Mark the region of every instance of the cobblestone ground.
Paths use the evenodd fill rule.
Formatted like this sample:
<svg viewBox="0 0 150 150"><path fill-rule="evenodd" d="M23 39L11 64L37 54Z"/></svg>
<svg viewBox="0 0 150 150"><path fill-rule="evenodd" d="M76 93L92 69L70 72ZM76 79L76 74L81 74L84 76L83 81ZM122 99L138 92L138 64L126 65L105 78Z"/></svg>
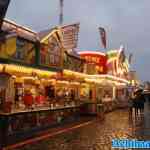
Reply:
<svg viewBox="0 0 150 150"><path fill-rule="evenodd" d="M104 121L96 120L92 123L86 126L77 129L70 132L59 135L37 143L32 145L28 145L21 149L22 150L111 150L111 140L114 138L123 138L134 139L143 140L150 139L150 128L145 126L145 121L144 116L131 119L128 114L128 110L117 110L106 115L105 119ZM16 150L20 150L20 147L19 149Z"/></svg>

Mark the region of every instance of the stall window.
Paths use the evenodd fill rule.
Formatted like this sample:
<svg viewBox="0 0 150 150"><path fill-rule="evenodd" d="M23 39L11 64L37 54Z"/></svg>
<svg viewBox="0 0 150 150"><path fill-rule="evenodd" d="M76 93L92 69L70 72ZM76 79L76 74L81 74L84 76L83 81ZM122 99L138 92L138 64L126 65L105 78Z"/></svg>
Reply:
<svg viewBox="0 0 150 150"><path fill-rule="evenodd" d="M24 62L25 63L30 64L34 63L35 57L35 48L34 44L26 40L19 38L17 38L16 45L16 51L14 55L13 54L13 58Z"/></svg>
<svg viewBox="0 0 150 150"><path fill-rule="evenodd" d="M22 83L15 83L15 102L19 102L17 101L22 100L23 94L24 94L23 91L23 87Z"/></svg>
<svg viewBox="0 0 150 150"><path fill-rule="evenodd" d="M14 96L13 98L13 89L14 91L12 79L10 75L8 74L2 74L4 73L0 74L0 107L1 109L5 109L6 111L7 107L11 106L8 104L12 104Z"/></svg>
<svg viewBox="0 0 150 150"><path fill-rule="evenodd" d="M0 88L0 109L2 109L2 106L6 96L6 89L4 88Z"/></svg>
<svg viewBox="0 0 150 150"><path fill-rule="evenodd" d="M92 97L92 90L90 88L89 93L89 98L91 101Z"/></svg>
<svg viewBox="0 0 150 150"><path fill-rule="evenodd" d="M51 66L60 66L61 64L61 48L60 44L56 39L54 36L52 36L48 39L48 43L44 44L41 45L40 52L40 62L42 65Z"/></svg>
<svg viewBox="0 0 150 150"><path fill-rule="evenodd" d="M27 64L33 64L35 59L35 47L34 43L31 42L22 38L16 37L18 38L14 37L12 37L7 39L6 40L6 41L2 43L0 43L0 57L3 58L7 59L20 61Z"/></svg>

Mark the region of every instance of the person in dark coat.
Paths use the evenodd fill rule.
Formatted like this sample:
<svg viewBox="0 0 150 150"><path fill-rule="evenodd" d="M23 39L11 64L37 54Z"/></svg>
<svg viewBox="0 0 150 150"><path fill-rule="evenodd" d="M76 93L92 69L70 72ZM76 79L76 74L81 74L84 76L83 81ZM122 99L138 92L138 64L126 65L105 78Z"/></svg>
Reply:
<svg viewBox="0 0 150 150"><path fill-rule="evenodd" d="M131 96L128 101L129 113L129 117L133 116L132 115L133 109L133 98Z"/></svg>
<svg viewBox="0 0 150 150"><path fill-rule="evenodd" d="M144 111L144 106L145 100L145 96L141 93L139 97L139 105L140 113L141 115Z"/></svg>
<svg viewBox="0 0 150 150"><path fill-rule="evenodd" d="M143 90L140 89L135 92L135 97L133 106L135 109L135 115L138 115L138 111L139 113L139 110L141 115L144 111L144 106L145 98L143 94L142 95Z"/></svg>

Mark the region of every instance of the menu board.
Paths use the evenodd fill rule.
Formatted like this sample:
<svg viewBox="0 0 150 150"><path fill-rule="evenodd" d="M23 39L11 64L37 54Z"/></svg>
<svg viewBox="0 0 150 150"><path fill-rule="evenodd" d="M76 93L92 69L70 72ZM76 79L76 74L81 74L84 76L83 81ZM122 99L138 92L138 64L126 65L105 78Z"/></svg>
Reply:
<svg viewBox="0 0 150 150"><path fill-rule="evenodd" d="M41 44L40 55L40 61L41 65L48 66L60 67L61 66L62 54L62 50L61 45L57 40L56 36L55 35L51 35L53 36L50 36L48 40L48 44Z"/></svg>
<svg viewBox="0 0 150 150"><path fill-rule="evenodd" d="M27 64L33 64L35 61L35 47L33 43L23 39L14 37L13 37L6 39L6 41L2 43L0 43L0 58L2 58L6 59L19 61Z"/></svg>

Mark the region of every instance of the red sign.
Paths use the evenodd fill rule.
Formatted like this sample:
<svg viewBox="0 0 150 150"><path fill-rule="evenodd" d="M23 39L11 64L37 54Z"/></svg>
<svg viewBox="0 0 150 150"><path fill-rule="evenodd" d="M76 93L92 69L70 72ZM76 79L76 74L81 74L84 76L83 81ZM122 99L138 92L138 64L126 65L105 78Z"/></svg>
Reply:
<svg viewBox="0 0 150 150"><path fill-rule="evenodd" d="M105 54L100 52L86 51L82 51L84 52L79 52L80 56L85 59L87 63L91 63L95 64L96 69L98 69L98 73L101 74L106 74L107 72L107 58Z"/></svg>

